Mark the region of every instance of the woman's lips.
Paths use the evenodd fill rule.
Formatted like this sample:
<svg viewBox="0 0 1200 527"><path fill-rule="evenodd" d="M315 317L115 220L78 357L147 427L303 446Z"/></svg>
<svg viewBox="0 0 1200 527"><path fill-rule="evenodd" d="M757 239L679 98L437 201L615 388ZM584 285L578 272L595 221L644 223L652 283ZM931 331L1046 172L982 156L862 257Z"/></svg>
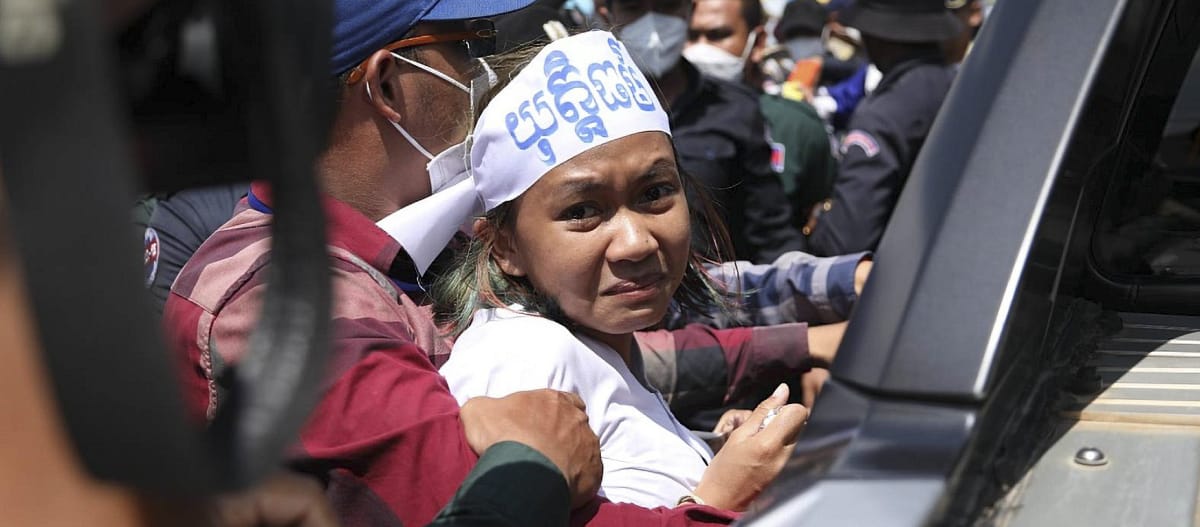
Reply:
<svg viewBox="0 0 1200 527"><path fill-rule="evenodd" d="M660 273L654 273L632 280L623 280L614 285L603 290L601 294L605 296L613 296L634 297L651 296L657 293L657 290L664 280L666 274Z"/></svg>

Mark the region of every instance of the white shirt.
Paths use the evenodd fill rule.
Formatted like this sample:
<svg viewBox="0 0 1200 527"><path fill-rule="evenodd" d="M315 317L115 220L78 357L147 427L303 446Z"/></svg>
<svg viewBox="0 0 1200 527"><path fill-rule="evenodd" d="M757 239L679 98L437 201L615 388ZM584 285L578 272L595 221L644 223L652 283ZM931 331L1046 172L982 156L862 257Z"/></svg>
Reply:
<svg viewBox="0 0 1200 527"><path fill-rule="evenodd" d="M475 396L501 397L515 392L543 388L549 388L578 394L585 403L590 426L599 438L603 469L601 494L611 501L632 503L647 507L674 506L680 496L693 492L712 457L709 447L676 420L659 394L645 386L611 347L547 319L510 310L487 309L477 312L471 324L455 343L450 358L441 370L459 404Z"/></svg>

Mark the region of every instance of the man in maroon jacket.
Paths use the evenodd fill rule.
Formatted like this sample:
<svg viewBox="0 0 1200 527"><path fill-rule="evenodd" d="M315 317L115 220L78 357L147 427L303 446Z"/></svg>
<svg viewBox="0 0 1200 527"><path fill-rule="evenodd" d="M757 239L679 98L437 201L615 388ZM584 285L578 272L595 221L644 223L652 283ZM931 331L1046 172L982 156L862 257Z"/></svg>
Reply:
<svg viewBox="0 0 1200 527"><path fill-rule="evenodd" d="M349 525L422 525L429 522L451 499L480 457L499 444L508 456L523 456L522 462L540 461L561 473L576 508L570 521L592 525L680 525L728 523L735 515L699 505L653 510L592 499L599 479L595 440L569 394L530 392L503 399L474 399L459 409L435 367L450 349L422 302L411 259L400 244L376 225L376 221L431 194L433 183L426 168L429 158L463 139L467 124L453 118L471 104L471 79L480 71L469 58L488 34L471 20L521 7L530 0L479 2L471 0L336 0L332 72L340 82L339 104L329 145L316 167L323 186L333 290L334 355L323 397L300 436L291 465L320 477L339 517ZM186 380L193 410L210 415L220 405L225 382L243 358L261 301L270 262L269 234L272 208L270 189L256 183L232 219L212 236L179 273L165 307L164 322L168 338L190 367ZM526 482L484 477L469 483L493 488L497 508L518 496ZM517 508L554 507L554 503L538 496L526 496ZM758 463L782 463L782 459L746 460L747 471ZM747 433L733 440L764 441ZM526 519L506 515L508 523L523 524Z"/></svg>

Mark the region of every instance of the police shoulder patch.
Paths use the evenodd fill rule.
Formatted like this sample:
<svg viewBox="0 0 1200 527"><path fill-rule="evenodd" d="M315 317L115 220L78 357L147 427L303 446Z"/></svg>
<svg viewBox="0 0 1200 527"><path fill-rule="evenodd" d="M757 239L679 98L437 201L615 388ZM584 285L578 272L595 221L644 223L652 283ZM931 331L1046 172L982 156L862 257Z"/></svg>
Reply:
<svg viewBox="0 0 1200 527"><path fill-rule="evenodd" d="M769 143L771 147L771 167L774 172L781 175L785 170L786 148L784 144L773 141Z"/></svg>
<svg viewBox="0 0 1200 527"><path fill-rule="evenodd" d="M843 139L842 142L841 152L844 156L848 152L850 148L856 146L860 147L868 158L874 158L879 152L879 148L878 144L871 134L861 130L851 130Z"/></svg>
<svg viewBox="0 0 1200 527"><path fill-rule="evenodd" d="M144 284L147 288L152 286L157 274L160 250L159 238L155 229L149 227L145 229L144 240L144 258L145 280Z"/></svg>

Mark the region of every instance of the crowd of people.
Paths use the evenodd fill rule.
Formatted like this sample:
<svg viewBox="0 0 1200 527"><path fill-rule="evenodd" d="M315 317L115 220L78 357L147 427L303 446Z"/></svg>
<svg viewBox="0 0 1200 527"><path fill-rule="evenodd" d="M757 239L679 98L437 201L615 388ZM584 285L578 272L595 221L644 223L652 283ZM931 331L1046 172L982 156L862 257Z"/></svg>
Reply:
<svg viewBox="0 0 1200 527"><path fill-rule="evenodd" d="M980 0L592 0L574 1L335 0L331 75L337 86L334 125L315 169L324 194L333 296L334 354L318 404L290 455L289 468L318 480L334 516L347 525L721 525L734 521L781 471L816 400L899 194L984 13ZM186 366L184 388L197 422L211 418L223 403L230 378L245 358L271 268L272 188L262 182L160 195L146 219L146 283L158 300L168 344Z"/></svg>

